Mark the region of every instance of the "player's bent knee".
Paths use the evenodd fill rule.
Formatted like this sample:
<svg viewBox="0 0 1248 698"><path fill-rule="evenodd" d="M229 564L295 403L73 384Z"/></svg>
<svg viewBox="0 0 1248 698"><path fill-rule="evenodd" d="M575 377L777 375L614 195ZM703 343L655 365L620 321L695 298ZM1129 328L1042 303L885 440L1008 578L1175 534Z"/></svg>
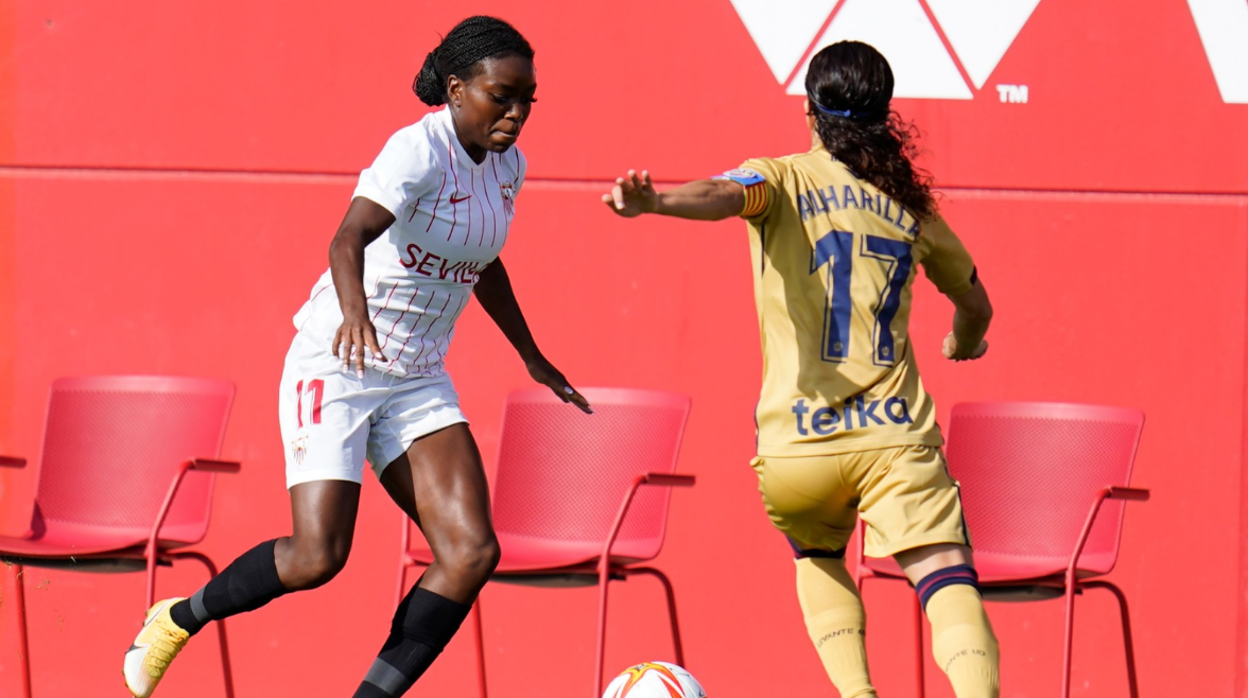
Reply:
<svg viewBox="0 0 1248 698"><path fill-rule="evenodd" d="M475 540L465 540L453 545L446 555L439 557L439 562L449 574L463 583L475 585L484 583L498 566L501 556L501 549L495 536L491 533Z"/></svg>
<svg viewBox="0 0 1248 698"><path fill-rule="evenodd" d="M347 551L337 550L331 547L325 547L297 551L293 561L291 579L287 580L283 577L292 590L305 590L317 588L331 581L345 566L347 559Z"/></svg>
<svg viewBox="0 0 1248 698"><path fill-rule="evenodd" d="M501 558L501 549L496 538L492 534L486 538L470 548L465 554L463 563L466 570L475 577L486 579L497 567Z"/></svg>
<svg viewBox="0 0 1248 698"><path fill-rule="evenodd" d="M912 583L918 584L920 580L937 571L951 567L964 565L973 567L973 559L971 550L967 545L948 543L940 543L914 548L896 553L894 557Z"/></svg>

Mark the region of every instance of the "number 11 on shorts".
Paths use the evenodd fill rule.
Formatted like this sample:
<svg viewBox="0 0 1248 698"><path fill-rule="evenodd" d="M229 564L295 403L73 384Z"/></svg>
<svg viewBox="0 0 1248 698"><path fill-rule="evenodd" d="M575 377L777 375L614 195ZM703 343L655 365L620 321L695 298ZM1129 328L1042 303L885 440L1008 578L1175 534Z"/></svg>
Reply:
<svg viewBox="0 0 1248 698"><path fill-rule="evenodd" d="M323 379L314 379L307 382L306 391L304 381L299 381L296 388L297 392L297 417L299 429L303 427L303 398L306 393L311 395L311 409L310 424L317 424L321 423L321 411L324 383Z"/></svg>

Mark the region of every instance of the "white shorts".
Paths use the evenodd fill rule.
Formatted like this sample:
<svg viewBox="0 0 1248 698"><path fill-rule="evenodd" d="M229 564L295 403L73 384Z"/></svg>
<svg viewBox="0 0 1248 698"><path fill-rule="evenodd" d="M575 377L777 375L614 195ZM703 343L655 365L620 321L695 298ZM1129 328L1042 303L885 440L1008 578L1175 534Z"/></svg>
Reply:
<svg viewBox="0 0 1248 698"><path fill-rule="evenodd" d="M405 453L416 439L454 424L467 422L459 407L458 396L448 375L431 378L402 377L367 368L362 379L356 376L354 367L344 372L343 363L324 347L301 333L296 336L287 355L280 385L279 420L286 461L287 488L309 481L340 480L362 483L365 458L379 478L389 464Z"/></svg>

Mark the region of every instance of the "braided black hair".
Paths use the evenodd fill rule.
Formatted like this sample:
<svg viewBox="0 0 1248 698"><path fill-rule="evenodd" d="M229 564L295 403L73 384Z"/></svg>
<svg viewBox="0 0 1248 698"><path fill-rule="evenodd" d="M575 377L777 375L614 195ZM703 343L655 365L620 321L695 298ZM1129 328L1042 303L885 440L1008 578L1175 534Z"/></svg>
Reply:
<svg viewBox="0 0 1248 698"><path fill-rule="evenodd" d="M805 82L816 130L825 147L833 157L842 162L857 176L868 181L897 201L920 220L936 213L936 204L932 196L930 175L912 164L919 151L915 143L919 133L913 124L904 121L890 107L894 84L894 77L886 59L870 45L854 41L842 41L823 48L811 60Z"/></svg>
<svg viewBox="0 0 1248 698"><path fill-rule="evenodd" d="M427 56L413 84L413 90L422 102L430 106L445 104L447 100L447 80L453 74L466 82L481 71L480 61L513 55L532 60L535 52L525 38L507 22L490 16L473 16L458 23Z"/></svg>

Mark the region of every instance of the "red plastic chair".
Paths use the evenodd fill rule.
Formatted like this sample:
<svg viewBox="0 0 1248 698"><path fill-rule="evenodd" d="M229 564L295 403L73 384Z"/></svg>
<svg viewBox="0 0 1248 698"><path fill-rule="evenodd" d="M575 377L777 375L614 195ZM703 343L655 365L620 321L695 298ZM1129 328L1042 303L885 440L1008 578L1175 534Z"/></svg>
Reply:
<svg viewBox="0 0 1248 698"><path fill-rule="evenodd" d="M1138 692L1127 598L1115 584L1099 577L1110 573L1117 559L1126 501L1147 501L1149 490L1128 487L1144 420L1142 411L1115 407L1053 403L968 403L953 407L947 451L951 474L960 482L963 508L986 601L1027 601L1064 597L1066 614L1061 696L1069 697L1075 595L1089 588L1107 589L1117 598L1121 614L1130 696L1137 698ZM861 543L854 544L859 585L871 578L906 579L893 559L863 558ZM921 697L924 693L922 615L915 598L918 636L917 674Z"/></svg>
<svg viewBox="0 0 1248 698"><path fill-rule="evenodd" d="M595 414L584 415L543 388L512 392L506 401L492 505L495 529L501 546L501 561L493 576L494 581L537 586L577 586L598 584L600 592L594 696L602 692L608 583L637 574L651 575L664 584L677 663L684 664L672 584L660 570L638 564L657 557L663 544L671 488L693 486L695 477L673 473L691 402L687 396L657 391L612 388L582 389ZM405 516L398 596L403 596L407 568L428 566L434 559L426 544L415 545ZM474 610L481 697L487 694L479 598Z"/></svg>
<svg viewBox="0 0 1248 698"><path fill-rule="evenodd" d="M120 376L58 379L52 387L30 530L18 537L0 536L0 560L10 564L12 586L16 597L22 687L26 698L32 696L23 586L23 566L54 567L76 571L147 571L146 608L154 603L156 566L182 559L198 560L215 576L217 567L202 553L180 549L203 540L207 527L215 472L238 472L240 463L217 460L235 390L229 382L195 378ZM217 623L227 697L234 695L224 623ZM23 468L27 460L2 455L0 465Z"/></svg>

